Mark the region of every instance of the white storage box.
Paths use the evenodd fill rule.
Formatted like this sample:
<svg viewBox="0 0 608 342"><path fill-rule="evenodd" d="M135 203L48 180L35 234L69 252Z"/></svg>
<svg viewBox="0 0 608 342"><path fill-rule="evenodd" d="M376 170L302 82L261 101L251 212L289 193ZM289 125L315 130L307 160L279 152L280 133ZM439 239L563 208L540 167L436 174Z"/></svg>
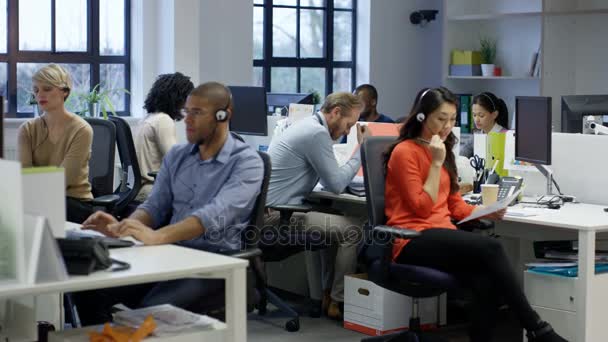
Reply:
<svg viewBox="0 0 608 342"><path fill-rule="evenodd" d="M360 332L365 334L378 336L408 329L412 307L411 298L383 288L368 280L366 274L345 275L344 308L344 328ZM419 311L422 329L435 328L439 322L438 315L439 297L420 299L419 304Z"/></svg>

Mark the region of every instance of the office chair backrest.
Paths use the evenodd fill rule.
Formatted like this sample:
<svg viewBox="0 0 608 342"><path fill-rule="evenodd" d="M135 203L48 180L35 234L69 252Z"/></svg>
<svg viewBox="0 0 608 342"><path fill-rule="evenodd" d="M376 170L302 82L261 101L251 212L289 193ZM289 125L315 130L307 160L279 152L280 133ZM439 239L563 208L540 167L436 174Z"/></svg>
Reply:
<svg viewBox="0 0 608 342"><path fill-rule="evenodd" d="M395 141L396 137L372 136L366 138L363 142L361 149L362 166L363 170L366 198L369 218L371 226L381 225L385 223L385 216L384 207L385 199L384 195L385 189L385 182L384 153L390 145Z"/></svg>
<svg viewBox="0 0 608 342"><path fill-rule="evenodd" d="M258 151L258 153L262 159L264 168L263 175L263 179L260 192L256 199L249 225L246 227L244 242L246 248L250 248L257 247L259 237L259 233L263 226L264 222L264 213L268 188L271 171L271 163L270 156L264 152Z"/></svg>
<svg viewBox="0 0 608 342"><path fill-rule="evenodd" d="M141 187L141 173L138 162L131 130L128 124L124 119L117 116L108 116L109 120L115 124L116 128L116 136L119 155L123 173L120 178L121 182L118 192L121 197L116 206L119 211L135 199ZM131 184L129 184L128 180L130 172L133 176Z"/></svg>
<svg viewBox="0 0 608 342"><path fill-rule="evenodd" d="M114 193L113 192L114 166L115 159L116 139L116 128L113 122L102 119L85 117L85 119L93 129L93 138L91 156L89 163L89 178L92 188L93 195L97 197Z"/></svg>

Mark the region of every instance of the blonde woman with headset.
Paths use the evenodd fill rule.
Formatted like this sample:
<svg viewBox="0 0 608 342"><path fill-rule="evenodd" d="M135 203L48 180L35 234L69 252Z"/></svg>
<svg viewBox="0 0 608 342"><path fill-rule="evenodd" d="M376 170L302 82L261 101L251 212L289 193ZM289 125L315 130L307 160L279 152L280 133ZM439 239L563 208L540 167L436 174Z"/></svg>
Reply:
<svg viewBox="0 0 608 342"><path fill-rule="evenodd" d="M72 222L81 223L92 213L92 206L90 202L93 198L90 184L88 179L89 171L88 165L91 154L93 131L87 122L75 114L68 111L65 107L65 103L72 89L72 81L68 72L61 66L54 64L50 64L41 68L32 76L33 86L32 90L39 107L43 113L41 116L28 121L21 125L18 132L18 143L19 155L22 167L45 166L56 166L65 168L66 202L67 220Z"/></svg>

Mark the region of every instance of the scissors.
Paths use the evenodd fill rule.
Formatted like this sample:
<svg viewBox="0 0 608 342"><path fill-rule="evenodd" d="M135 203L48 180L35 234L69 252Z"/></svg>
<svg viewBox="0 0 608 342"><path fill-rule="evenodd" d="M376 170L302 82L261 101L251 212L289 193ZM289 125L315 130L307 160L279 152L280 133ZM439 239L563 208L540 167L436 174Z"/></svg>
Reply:
<svg viewBox="0 0 608 342"><path fill-rule="evenodd" d="M485 159L480 157L478 156L480 155L474 155L470 160L470 165L477 171L483 171L485 168Z"/></svg>

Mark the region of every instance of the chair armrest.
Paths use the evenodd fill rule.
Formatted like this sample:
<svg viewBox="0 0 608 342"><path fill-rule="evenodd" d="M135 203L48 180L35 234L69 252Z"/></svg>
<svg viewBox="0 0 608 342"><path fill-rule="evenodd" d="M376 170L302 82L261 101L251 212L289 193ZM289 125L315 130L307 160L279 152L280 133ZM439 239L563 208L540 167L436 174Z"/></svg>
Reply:
<svg viewBox="0 0 608 342"><path fill-rule="evenodd" d="M110 207L116 204L116 203L120 198L120 196L115 194L108 194L110 195L106 195L94 198L91 202L93 206L102 207Z"/></svg>
<svg viewBox="0 0 608 342"><path fill-rule="evenodd" d="M154 178L155 180L158 174L158 171L152 171L147 173L148 176Z"/></svg>
<svg viewBox="0 0 608 342"><path fill-rule="evenodd" d="M469 221L468 222L458 225L458 229L466 231L481 230L486 230L494 228L495 224L493 221L485 219L481 219L477 220Z"/></svg>
<svg viewBox="0 0 608 342"><path fill-rule="evenodd" d="M246 259L252 259L254 258L262 255L262 251L258 248L250 248L245 250L239 251L235 251L231 253L227 253L224 255L230 256L235 258Z"/></svg>
<svg viewBox="0 0 608 342"><path fill-rule="evenodd" d="M305 204L290 204L292 205L286 204L288 205L281 205L269 206L268 208L278 211L282 212L286 211L293 212L299 212L306 213L312 211L312 206Z"/></svg>
<svg viewBox="0 0 608 342"><path fill-rule="evenodd" d="M417 231L405 228L400 228L381 225L383 226L377 226L373 227L373 232L377 234L378 233L390 235L391 237L405 239L411 239L420 236L420 233Z"/></svg>

